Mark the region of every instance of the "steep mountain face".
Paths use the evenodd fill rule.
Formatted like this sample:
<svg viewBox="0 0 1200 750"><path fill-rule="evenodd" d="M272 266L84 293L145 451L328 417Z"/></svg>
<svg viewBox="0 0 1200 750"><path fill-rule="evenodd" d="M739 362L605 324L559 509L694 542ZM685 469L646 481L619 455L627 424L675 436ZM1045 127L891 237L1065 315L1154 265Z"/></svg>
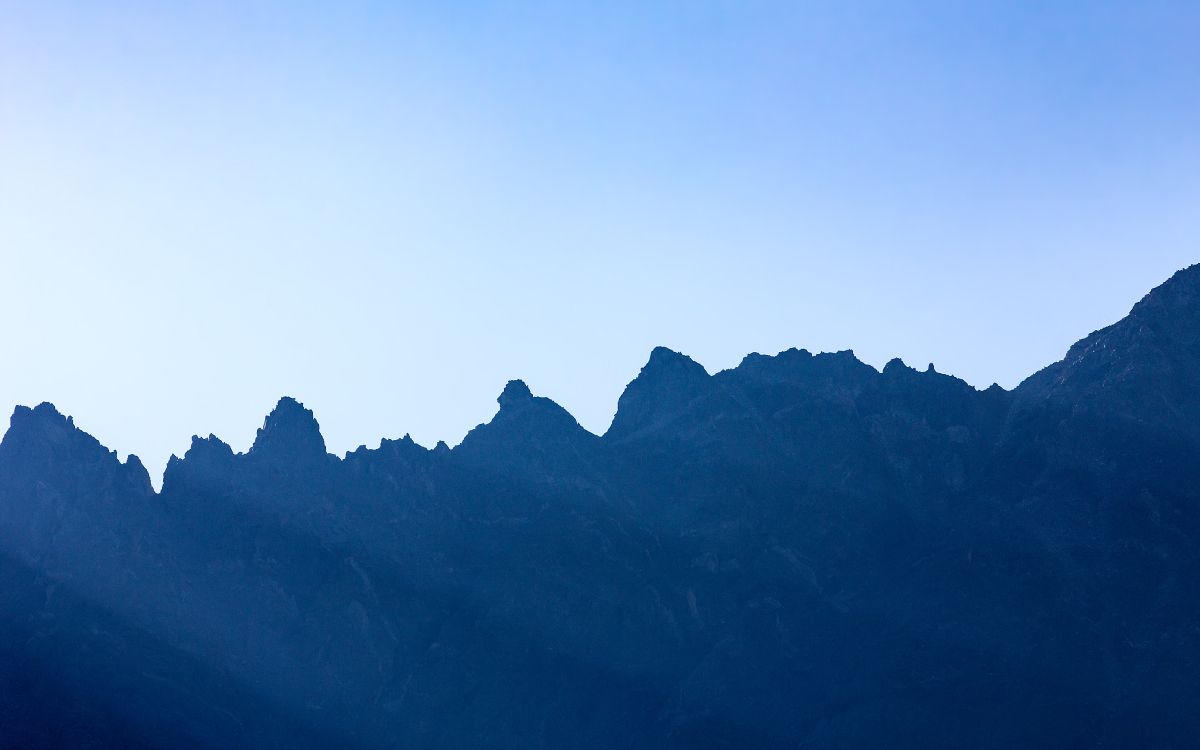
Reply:
<svg viewBox="0 0 1200 750"><path fill-rule="evenodd" d="M123 462L50 406L17 407L0 450L0 747L407 747L1189 747L1200 729L1200 267L1191 267L1153 291L1122 321L1087 338L1015 390L976 390L956 378L892 361L880 373L848 353L755 355L715 375L684 355L659 347L622 396L610 430L592 436L558 405L514 380L502 390L497 414L456 446L425 449L407 437L337 457L328 454L315 416L294 399L281 399L244 455L210 435L170 462L157 495L136 456Z"/></svg>
<svg viewBox="0 0 1200 750"><path fill-rule="evenodd" d="M1179 742L1170 732L1193 722L1200 615L1200 557L1196 554L1200 530L1200 310L1200 265L1180 271L1134 306L1128 317L1075 343L1064 359L1029 378L1017 388L1005 432L997 446L991 486L1005 491L1016 516L1042 543L1069 584L1063 591L1069 606L1086 615L1082 625L1096 642L1092 664L1110 710L1096 731L1126 738L1129 745Z"/></svg>

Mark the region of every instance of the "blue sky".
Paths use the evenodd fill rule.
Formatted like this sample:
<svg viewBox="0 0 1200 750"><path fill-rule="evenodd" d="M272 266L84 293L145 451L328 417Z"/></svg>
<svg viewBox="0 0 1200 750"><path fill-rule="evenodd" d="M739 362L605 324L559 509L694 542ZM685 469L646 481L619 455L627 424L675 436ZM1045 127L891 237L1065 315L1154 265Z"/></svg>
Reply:
<svg viewBox="0 0 1200 750"><path fill-rule="evenodd" d="M602 433L622 390L658 343L686 352L714 371L735 365L749 351L846 349L878 367L894 356L958 375L975 385L1014 385L1085 334L1122 316L1146 290L1200 257L1200 9L1195 2L788 2L571 3L9 2L0 7L0 318L6 355L0 373L0 405L52 401L120 454L139 453L155 473L196 434L216 433L242 450L279 395L294 395L316 411L331 449L339 452L409 432L421 443L451 442L491 415L504 381L518 376Z"/></svg>

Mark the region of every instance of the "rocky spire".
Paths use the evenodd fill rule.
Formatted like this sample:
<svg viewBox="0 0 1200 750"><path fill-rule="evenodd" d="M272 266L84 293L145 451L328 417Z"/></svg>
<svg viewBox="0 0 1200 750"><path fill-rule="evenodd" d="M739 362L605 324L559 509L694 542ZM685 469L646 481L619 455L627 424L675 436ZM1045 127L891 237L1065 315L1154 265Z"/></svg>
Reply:
<svg viewBox="0 0 1200 750"><path fill-rule="evenodd" d="M532 402L534 397L526 384L522 380L516 379L508 382L502 392L497 399L497 403L500 405L501 409L508 409Z"/></svg>
<svg viewBox="0 0 1200 750"><path fill-rule="evenodd" d="M651 352L649 359L636 378L628 385L618 401L618 408L606 437L622 438L662 420L668 419L709 387L710 377L704 367L684 354L659 346Z"/></svg>
<svg viewBox="0 0 1200 750"><path fill-rule="evenodd" d="M327 454L325 443L313 413L292 397L282 397L272 412L266 417L263 427L258 430L254 443L249 452L251 457L275 463L291 463L323 459Z"/></svg>
<svg viewBox="0 0 1200 750"><path fill-rule="evenodd" d="M9 429L0 442L0 473L33 477L49 485L75 486L82 476L95 483L112 482L125 486L138 495L149 495L153 492L147 471L136 455L130 455L122 465L115 452L106 448L93 437L76 426L72 417L62 415L52 403L44 402L35 407L17 406L12 416Z"/></svg>

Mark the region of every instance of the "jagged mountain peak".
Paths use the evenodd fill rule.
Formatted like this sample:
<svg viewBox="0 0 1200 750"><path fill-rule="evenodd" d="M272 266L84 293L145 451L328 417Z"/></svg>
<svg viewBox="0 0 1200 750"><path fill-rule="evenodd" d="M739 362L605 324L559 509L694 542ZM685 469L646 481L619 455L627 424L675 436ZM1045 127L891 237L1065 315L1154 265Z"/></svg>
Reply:
<svg viewBox="0 0 1200 750"><path fill-rule="evenodd" d="M2 441L11 447L17 443L24 445L39 444L59 448L63 448L70 445L81 446L115 456L115 452L108 451L96 440L76 426L72 416L63 415L51 402L43 402L32 408L22 405L16 406L10 420L10 426Z"/></svg>
<svg viewBox="0 0 1200 750"><path fill-rule="evenodd" d="M753 352L745 356L739 364L737 369L744 367L750 369L771 362L786 362L793 363L810 361L815 357L808 349L792 347L775 355L768 355L757 352Z"/></svg>
<svg viewBox="0 0 1200 750"><path fill-rule="evenodd" d="M718 374L719 379L741 381L752 380L762 382L799 382L814 379L833 379L850 383L872 378L879 374L874 368L859 360L851 349L813 354L805 349L791 348L772 356L755 353L746 356L738 366Z"/></svg>
<svg viewBox="0 0 1200 750"><path fill-rule="evenodd" d="M1023 403L1029 404L1049 398L1113 400L1112 393L1124 393L1126 398L1161 407L1179 416L1199 411L1200 392L1191 376L1200 365L1200 263L1181 270L1145 295L1124 318L1093 333L1071 346L1064 358L1029 377L1016 389Z"/></svg>
<svg viewBox="0 0 1200 750"><path fill-rule="evenodd" d="M709 386L711 377L705 368L687 355L660 346L653 349L647 362L619 397L617 410L606 437L621 438L631 435L670 418Z"/></svg>
<svg viewBox="0 0 1200 750"><path fill-rule="evenodd" d="M493 419L471 430L453 451L454 455L472 462L488 463L523 462L533 456L562 451L571 452L581 445L593 443L597 438L582 427L568 411L551 399L534 395L522 380L510 380L497 399L500 407ZM434 449L435 456L445 454L444 443Z"/></svg>
<svg viewBox="0 0 1200 750"><path fill-rule="evenodd" d="M962 387L974 389L969 384L957 377L938 371L933 363L928 363L923 370L908 365L901 358L897 357L889 361L881 371L885 381L907 381L914 378L919 378L929 382L952 382Z"/></svg>
<svg viewBox="0 0 1200 750"><path fill-rule="evenodd" d="M135 454L129 454L126 459L123 465L126 477L133 483L137 490L146 495L150 495L154 493L154 489L150 477L149 472L139 457Z"/></svg>
<svg viewBox="0 0 1200 750"><path fill-rule="evenodd" d="M500 408L491 421L472 430L472 435L482 428L498 427L508 430L510 425L520 425L520 429L536 432L546 428L570 426L582 430L573 416L564 408L552 399L541 396L535 396L523 380L516 379L508 381L497 400Z"/></svg>
<svg viewBox="0 0 1200 750"><path fill-rule="evenodd" d="M149 474L139 458L131 453L122 464L116 452L105 447L94 437L76 426L72 416L64 415L50 402L43 402L34 407L16 406L10 421L10 427L0 442L0 474L17 466L36 467L43 475L43 481L57 483L71 476L108 477L129 485L137 495L152 494Z"/></svg>
<svg viewBox="0 0 1200 750"><path fill-rule="evenodd" d="M210 433L207 437L192 435L190 447L183 457L190 460L202 457L216 457L232 459L234 453L231 446L215 435Z"/></svg>
<svg viewBox="0 0 1200 750"><path fill-rule="evenodd" d="M1200 313L1200 263L1189 266L1176 272L1167 280L1147 293L1131 310L1130 316L1163 315L1170 315L1175 321L1195 324Z"/></svg>
<svg viewBox="0 0 1200 750"><path fill-rule="evenodd" d="M35 425L41 428L50 429L65 429L74 427L73 417L64 415L51 402L43 402L34 407L20 405L16 406L10 420L10 426L27 425L31 427Z"/></svg>
<svg viewBox="0 0 1200 750"><path fill-rule="evenodd" d="M420 445L413 439L409 433L405 433L400 439L394 439L382 438L377 452L384 453L397 454L401 453L412 454L421 454L428 453L430 450Z"/></svg>
<svg viewBox="0 0 1200 750"><path fill-rule="evenodd" d="M211 433L206 437L193 435L188 449L182 458L172 454L167 463L163 477L163 490L179 481L180 472L197 471L228 470L236 456L230 445Z"/></svg>
<svg viewBox="0 0 1200 750"><path fill-rule="evenodd" d="M514 407L531 402L534 398L532 393L524 381L519 379L509 380L496 401L502 409Z"/></svg>
<svg viewBox="0 0 1200 750"><path fill-rule="evenodd" d="M317 421L312 411L294 398L286 396L280 399L276 406L266 418L263 427L258 430L255 440L249 451L250 456L271 461L291 461L307 459L322 458L327 455L326 446Z"/></svg>
<svg viewBox="0 0 1200 750"><path fill-rule="evenodd" d="M646 364L641 371L641 375L669 372L685 372L693 374L702 374L707 375L705 368L687 355L668 348L664 346L656 346L651 352Z"/></svg>

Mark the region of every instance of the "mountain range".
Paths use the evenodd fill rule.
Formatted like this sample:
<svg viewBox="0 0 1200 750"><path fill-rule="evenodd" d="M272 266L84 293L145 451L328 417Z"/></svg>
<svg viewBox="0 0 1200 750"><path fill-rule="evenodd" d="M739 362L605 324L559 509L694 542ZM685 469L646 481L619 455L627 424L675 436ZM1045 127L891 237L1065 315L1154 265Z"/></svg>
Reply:
<svg viewBox="0 0 1200 750"><path fill-rule="evenodd" d="M0 447L0 748L829 748L1194 747L1200 732L1200 274L1200 264L1180 271L1137 303L1125 319L1092 334L1014 389L976 389L954 377L894 360L879 371L846 352L750 354L735 368L713 374L684 354L658 347L621 396L611 427L599 437L582 428L566 410L514 379L502 389L496 414L453 448L393 439L337 457L328 453L314 414L293 398L281 398L244 454L209 434L169 461L158 493L135 455L123 461L49 404L16 408Z"/></svg>

